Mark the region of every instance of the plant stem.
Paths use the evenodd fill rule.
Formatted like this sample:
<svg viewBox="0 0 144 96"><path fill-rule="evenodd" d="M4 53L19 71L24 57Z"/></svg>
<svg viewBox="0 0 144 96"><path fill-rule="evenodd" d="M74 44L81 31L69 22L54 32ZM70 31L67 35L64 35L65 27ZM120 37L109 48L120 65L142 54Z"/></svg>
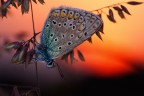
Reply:
<svg viewBox="0 0 144 96"><path fill-rule="evenodd" d="M35 30L34 20L33 11L32 0L30 1L31 9L31 13L32 19L33 31L34 37L36 33Z"/></svg>
<svg viewBox="0 0 144 96"><path fill-rule="evenodd" d="M122 4L123 3L128 3L126 2L120 2L122 3L118 3L106 6L95 10L89 11L92 12L100 10L111 7Z"/></svg>
<svg viewBox="0 0 144 96"><path fill-rule="evenodd" d="M33 30L33 34L34 36L33 37L35 43L36 40L36 33L35 29L34 20L33 11L32 0L30 2L31 8L31 12L32 20ZM38 69L37 62L35 62L36 73L36 77L37 83L36 81L37 84L37 88L39 86L39 82L38 73ZM33 45L34 47L35 50L35 44ZM39 91L40 91L40 90L39 89Z"/></svg>

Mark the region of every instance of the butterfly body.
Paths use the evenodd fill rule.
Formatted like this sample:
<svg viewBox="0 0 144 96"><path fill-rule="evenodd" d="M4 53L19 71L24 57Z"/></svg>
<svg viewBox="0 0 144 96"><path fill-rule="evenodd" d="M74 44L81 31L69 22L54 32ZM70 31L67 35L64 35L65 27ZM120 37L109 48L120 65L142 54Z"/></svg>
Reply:
<svg viewBox="0 0 144 96"><path fill-rule="evenodd" d="M44 25L44 26L40 40L41 40L39 45L37 47L36 53L37 59L44 61L48 64L46 65L52 65L52 64L54 60L55 59L69 52L82 43L89 38L100 29L103 23L102 22L101 18L94 14L90 12L83 10L74 8L64 7L58 7L60 8L52 9L51 11ZM51 67L53 66L48 66ZM39 56L40 55L42 56Z"/></svg>

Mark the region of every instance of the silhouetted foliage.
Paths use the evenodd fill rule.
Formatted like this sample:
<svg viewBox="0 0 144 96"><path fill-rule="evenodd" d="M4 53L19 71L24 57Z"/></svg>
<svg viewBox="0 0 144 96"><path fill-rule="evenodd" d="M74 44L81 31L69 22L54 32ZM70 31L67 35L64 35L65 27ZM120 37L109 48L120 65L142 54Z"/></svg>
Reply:
<svg viewBox="0 0 144 96"><path fill-rule="evenodd" d="M1 9L0 13L1 11L1 16L4 17L6 17L8 12L8 9L12 6L16 8L21 7L21 10L22 14L27 13L29 12L30 2L32 1L37 4L37 0L5 0L1 0ZM38 3L44 4L45 3L44 0L38 0L40 2Z"/></svg>
<svg viewBox="0 0 144 96"><path fill-rule="evenodd" d="M122 10L129 15L131 15L127 8L123 5L121 5Z"/></svg>
<svg viewBox="0 0 144 96"><path fill-rule="evenodd" d="M80 50L77 50L78 55L81 61L85 61L84 57Z"/></svg>
<svg viewBox="0 0 144 96"><path fill-rule="evenodd" d="M92 43L92 37L91 37L86 40L90 43Z"/></svg>
<svg viewBox="0 0 144 96"><path fill-rule="evenodd" d="M39 88L30 86L19 86L8 84L0 84L0 95L3 96L40 96L39 90L41 90Z"/></svg>
<svg viewBox="0 0 144 96"><path fill-rule="evenodd" d="M134 5L138 5L143 3L143 2L131 1L129 2L127 2L127 4Z"/></svg>
<svg viewBox="0 0 144 96"><path fill-rule="evenodd" d="M35 43L34 40L33 40L35 36L39 34L40 33L38 33L33 36L33 37L26 41L20 41L22 42L17 41L6 44L5 43L5 48L6 50L15 49L16 51L14 55L11 60L12 63L15 64L30 64L30 63L32 60L35 53L35 51L33 47L31 47L36 45L36 41Z"/></svg>
<svg viewBox="0 0 144 96"><path fill-rule="evenodd" d="M139 5L144 3L144 2L130 1L128 2L123 2L115 4L108 6L95 10L91 11L93 12L97 12L100 17L103 17L101 16L102 14L103 12L104 14L103 10L104 9L108 8L109 10L108 9L109 13L109 14L104 13L106 14L104 15L107 15L107 17L111 22L116 23L115 16L114 18L113 10L110 8L113 8L116 12L117 10L117 12L120 17L120 18L124 19L125 18L125 14L123 13L129 14L127 15L131 15L130 12L129 12L127 7L121 4L123 4L123 3L131 5Z"/></svg>
<svg viewBox="0 0 144 96"><path fill-rule="evenodd" d="M116 23L116 19L115 21L112 9L109 9L109 15L107 15L108 19L113 22Z"/></svg>

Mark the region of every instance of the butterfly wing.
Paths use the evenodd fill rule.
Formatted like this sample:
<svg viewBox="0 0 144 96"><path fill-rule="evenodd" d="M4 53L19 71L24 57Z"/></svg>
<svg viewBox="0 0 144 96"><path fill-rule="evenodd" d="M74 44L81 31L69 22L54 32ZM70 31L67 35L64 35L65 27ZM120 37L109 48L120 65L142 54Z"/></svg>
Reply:
<svg viewBox="0 0 144 96"><path fill-rule="evenodd" d="M60 7L56 9L52 9L45 23L42 34L41 39L41 43L47 47L47 54L49 54L50 58L53 59L54 59L63 55L69 52L76 47L82 43L90 37L96 32L100 29L103 23L101 19L96 15L90 12L83 10L74 8L64 7Z"/></svg>

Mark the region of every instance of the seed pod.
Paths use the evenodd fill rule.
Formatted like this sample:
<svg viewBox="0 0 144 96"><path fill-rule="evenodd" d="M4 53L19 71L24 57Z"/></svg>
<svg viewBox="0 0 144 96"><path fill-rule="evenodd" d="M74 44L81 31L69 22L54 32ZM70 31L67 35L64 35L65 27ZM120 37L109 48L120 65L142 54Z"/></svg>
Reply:
<svg viewBox="0 0 144 96"><path fill-rule="evenodd" d="M23 46L17 49L17 50L11 61L12 63L17 64L21 64L25 62L28 48L29 48L29 43L28 43Z"/></svg>
<svg viewBox="0 0 144 96"><path fill-rule="evenodd" d="M4 48L8 50L13 49L18 49L21 45L22 47L22 42L10 42L12 43L8 43L7 46L6 44Z"/></svg>
<svg viewBox="0 0 144 96"><path fill-rule="evenodd" d="M36 50L32 49L27 52L26 61L25 60L26 64L30 64L30 63L33 58L33 54L34 56L35 51Z"/></svg>
<svg viewBox="0 0 144 96"><path fill-rule="evenodd" d="M19 57L18 61L24 63L26 59L27 52L29 47L29 43L27 43L22 49L20 53L19 52Z"/></svg>
<svg viewBox="0 0 144 96"><path fill-rule="evenodd" d="M22 47L21 47L19 48L18 48L16 52L12 58L11 61L11 63L16 64L18 64L19 60L18 62L19 56L20 51L21 53Z"/></svg>

